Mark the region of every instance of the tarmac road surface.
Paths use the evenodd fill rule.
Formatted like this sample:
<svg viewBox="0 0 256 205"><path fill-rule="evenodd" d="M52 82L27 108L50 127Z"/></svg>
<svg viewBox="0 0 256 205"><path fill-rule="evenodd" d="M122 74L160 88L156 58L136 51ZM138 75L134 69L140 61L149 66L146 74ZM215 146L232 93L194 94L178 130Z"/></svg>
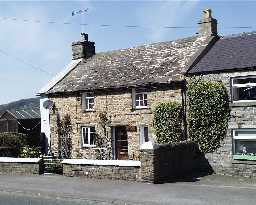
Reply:
<svg viewBox="0 0 256 205"><path fill-rule="evenodd" d="M39 176L18 176L0 175L0 205L59 205L80 205L85 204L85 205L132 204L148 204L156 205L160 204L191 205L222 204L229 205L252 205L256 204L256 182L248 179L217 176L210 176L202 178L198 181L194 182L183 182L160 184L151 184L122 181L98 180L89 180L84 178L70 177L66 177L57 175Z"/></svg>

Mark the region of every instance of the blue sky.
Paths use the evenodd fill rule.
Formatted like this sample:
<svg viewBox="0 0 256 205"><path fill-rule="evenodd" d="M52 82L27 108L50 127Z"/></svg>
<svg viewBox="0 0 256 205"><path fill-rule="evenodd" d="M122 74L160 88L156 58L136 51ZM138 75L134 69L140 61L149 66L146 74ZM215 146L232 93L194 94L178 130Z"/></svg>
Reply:
<svg viewBox="0 0 256 205"><path fill-rule="evenodd" d="M55 1L37 1L25 2L19 1L15 2L9 1L4 1L0 2L0 100L0 104L24 98L34 97L38 90L69 63L71 59L71 42L80 39L80 33L85 32L89 34L89 40L95 41L96 45L96 52L126 48L148 43L173 40L175 39L194 35L197 31L197 22L201 19L202 11L206 8L211 8L213 11L213 15L218 21L218 30L220 35L225 35L234 34L256 30L256 1L219 1L196 0L192 1ZM88 12L78 15L72 16L72 11L82 10L88 8ZM162 28L165 26L184 26L187 28L177 29L170 29ZM134 28L128 28L124 25L137 25L140 27ZM233 28L237 26L251 26L252 28ZM109 27L102 27L101 24L109 24ZM81 23L88 24L87 26L80 26ZM64 22L70 22L70 24L64 24ZM53 21L56 23L48 23Z"/></svg>

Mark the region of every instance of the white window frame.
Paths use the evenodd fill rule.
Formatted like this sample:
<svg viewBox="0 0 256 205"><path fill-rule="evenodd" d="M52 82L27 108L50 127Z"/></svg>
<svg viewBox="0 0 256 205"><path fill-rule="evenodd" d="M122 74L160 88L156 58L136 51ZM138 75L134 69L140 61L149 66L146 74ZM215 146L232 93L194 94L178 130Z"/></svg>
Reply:
<svg viewBox="0 0 256 205"><path fill-rule="evenodd" d="M85 96L85 111L94 111L95 99L95 97L93 96ZM91 103L89 102L91 98L92 100L93 98L93 103ZM91 109L89 105L93 105Z"/></svg>
<svg viewBox="0 0 256 205"><path fill-rule="evenodd" d="M252 87L256 87L256 83L243 83L245 84L234 83L235 80L241 79L254 78L256 79L256 76L244 76L242 77L235 77L231 79L231 86L232 92L231 90L232 96L232 101L235 102L255 102L256 100L234 100L234 88L244 88L248 87L248 88Z"/></svg>
<svg viewBox="0 0 256 205"><path fill-rule="evenodd" d="M147 133L148 137L148 141L150 141L150 139L149 132L150 134L149 130L149 126L147 125L140 125L140 146L146 142L145 139L145 127L147 127L148 131L148 135Z"/></svg>
<svg viewBox="0 0 256 205"><path fill-rule="evenodd" d="M81 129L81 133L82 147L96 147L96 146L95 144L91 144L91 135L92 133L96 134L96 131L92 132L91 131L91 130L93 127L95 131L95 127L93 126L82 126ZM88 133L88 143L84 143L84 137L87 129Z"/></svg>
<svg viewBox="0 0 256 205"><path fill-rule="evenodd" d="M135 92L134 97L134 107L137 109L148 108L148 94L147 92ZM142 99L137 100L137 98L136 100L137 95L142 95ZM147 102L147 105L142 105L141 104L142 101L142 104L144 104L144 100L145 101ZM136 102L139 102L139 105L136 105ZM145 94L146 96L146 101L145 98Z"/></svg>
<svg viewBox="0 0 256 205"><path fill-rule="evenodd" d="M244 157L242 157L243 159L248 160L256 160L256 155L253 155L253 159L249 159L250 157L250 155L236 154L235 145L235 140L242 140L255 141L256 144L256 129L252 128L250 129L242 128L240 129L233 129L232 135L233 137L233 156L238 157L236 156L246 156ZM251 134L243 134L235 135L237 134L235 133L239 131L245 131L254 132ZM247 156L249 156L249 158L246 157Z"/></svg>

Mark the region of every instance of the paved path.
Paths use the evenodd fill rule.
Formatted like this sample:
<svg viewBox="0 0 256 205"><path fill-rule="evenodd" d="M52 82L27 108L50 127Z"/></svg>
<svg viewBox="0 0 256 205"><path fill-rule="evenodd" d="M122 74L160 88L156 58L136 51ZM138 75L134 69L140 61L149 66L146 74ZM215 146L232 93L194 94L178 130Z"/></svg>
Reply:
<svg viewBox="0 0 256 205"><path fill-rule="evenodd" d="M25 204L38 204L42 205L47 204L60 204L64 205L69 204L75 205L82 204L98 204L102 205L111 204L157 204L194 205L219 204L246 205L256 204L256 185L255 181L234 178L213 176L203 178L195 182L182 182L162 184L153 184L137 183L122 181L92 180L81 178L73 178L61 176L6 176L0 175L0 205L4 205L15 204L11 200L15 200L21 202L16 204L22 205L27 201L30 202Z"/></svg>

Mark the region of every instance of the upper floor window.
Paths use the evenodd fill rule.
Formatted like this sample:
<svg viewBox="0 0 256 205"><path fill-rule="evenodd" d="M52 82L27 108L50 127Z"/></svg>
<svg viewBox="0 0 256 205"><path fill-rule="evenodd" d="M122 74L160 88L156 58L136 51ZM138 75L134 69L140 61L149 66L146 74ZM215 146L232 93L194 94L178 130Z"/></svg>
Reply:
<svg viewBox="0 0 256 205"><path fill-rule="evenodd" d="M246 76L248 77L244 77L234 78L232 80L232 97L233 101L249 101L256 100L256 76Z"/></svg>
<svg viewBox="0 0 256 205"><path fill-rule="evenodd" d="M139 92L134 89L132 89L132 96L133 104L133 108L138 109L143 108L147 108L148 106L147 93L145 92Z"/></svg>
<svg viewBox="0 0 256 205"><path fill-rule="evenodd" d="M95 127L81 127L82 143L82 147L93 147L95 146L95 142L96 136Z"/></svg>
<svg viewBox="0 0 256 205"><path fill-rule="evenodd" d="M82 106L84 111L92 111L94 110L94 106L95 102L94 104L95 96L94 98L93 94L89 93L84 93L82 97L83 98L82 102Z"/></svg>

